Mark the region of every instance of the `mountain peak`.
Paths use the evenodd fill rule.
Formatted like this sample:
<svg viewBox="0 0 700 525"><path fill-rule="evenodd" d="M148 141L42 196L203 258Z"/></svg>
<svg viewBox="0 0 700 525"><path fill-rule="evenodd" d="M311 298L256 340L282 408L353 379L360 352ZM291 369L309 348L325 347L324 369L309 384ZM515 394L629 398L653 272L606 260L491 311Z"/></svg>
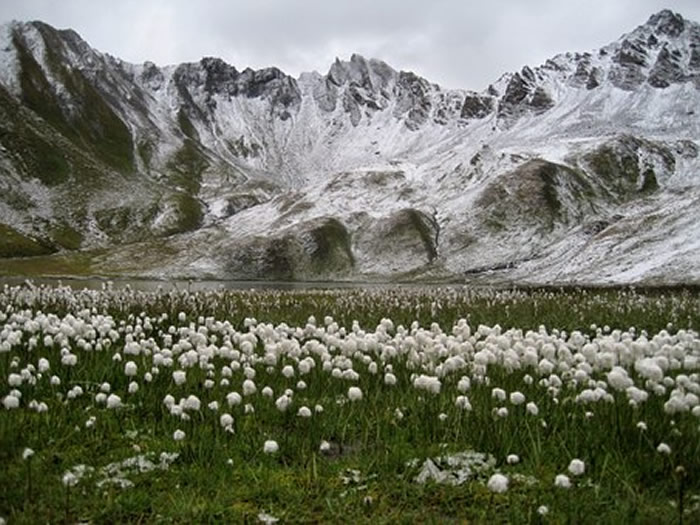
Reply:
<svg viewBox="0 0 700 525"><path fill-rule="evenodd" d="M650 17L646 24L647 25L652 27L659 33L667 35L671 37L677 37L684 31L686 24L685 19L679 14L674 12L669 9L664 9Z"/></svg>

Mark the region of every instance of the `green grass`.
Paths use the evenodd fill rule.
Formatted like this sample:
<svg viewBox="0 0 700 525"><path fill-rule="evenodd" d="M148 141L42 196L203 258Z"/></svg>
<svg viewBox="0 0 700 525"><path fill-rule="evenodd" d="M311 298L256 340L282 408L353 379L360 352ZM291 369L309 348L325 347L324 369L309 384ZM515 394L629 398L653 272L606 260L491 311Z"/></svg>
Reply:
<svg viewBox="0 0 700 525"><path fill-rule="evenodd" d="M696 290L529 290L420 289L147 293L133 290L109 291L98 294L57 292L49 288L0 290L0 312L25 308L86 319L92 313L112 316L120 336L108 351L81 351L71 339L70 349L80 357L72 369L60 365L59 346L47 349L39 332L36 347L27 349L29 334L9 352L0 354L0 395L5 396L8 375L45 356L62 379L62 386L51 386L46 379L21 386L24 406L31 399L43 400L50 406L46 414L0 409L0 515L11 523L68 522L255 522L262 511L288 522L421 523L678 523L678 512L670 503L678 500L679 479L673 471L678 464L688 472L683 487L686 523L700 520L700 444L697 417L664 414L664 398L654 397L635 410L616 392L616 402L583 406L572 401L577 392L562 390L557 404L537 382L539 379L531 369L510 372L499 366L489 366L490 385L473 382L469 395L473 412L461 412L454 404L459 374L444 377L440 395L422 394L410 385L413 370L401 356L391 361L399 383L389 387L356 358L354 368L361 376L357 383L334 379L318 365L307 375L287 379L278 372L288 356L269 373L261 362L253 366L258 393L229 409L224 396L232 390L241 391L242 370L233 371L230 386L203 387L207 370L187 368L187 383L177 387L164 367L150 384L140 378L151 366L149 355L125 356L115 364L112 355L123 350L127 332L163 348L169 327L209 326L218 347L226 338L203 318L211 316L246 334L245 318L303 328L311 314L319 321L327 314L349 331L354 321L371 333L383 318L391 318L397 328L417 321L426 329L451 334L451 326L465 317L474 331L481 323L537 330L540 324L595 336L595 324L652 333L668 327L700 329L700 293ZM516 473L535 477L533 486L513 480L506 494L491 494L481 479L455 487L414 481L418 469L407 462L469 449L494 454L498 468L512 478ZM135 486L97 488L98 474L84 478L68 490L61 484L61 475L79 463L99 468L141 453L178 452L180 455L169 470L128 474ZM492 386L521 391L541 409L538 418L508 404L511 414L505 419L493 418ZM196 393L203 403L188 422L169 415L161 400L168 392L177 399ZM554 475L565 472L571 458L583 458L587 471L570 490L554 489ZM113 411L93 403L102 381L110 384L127 406ZM134 360L139 368L139 392L127 395L126 360ZM287 388L295 389L294 402L286 413L279 412L273 402ZM336 403L356 383L365 395L361 402ZM296 416L297 407L323 404L324 411L307 419ZM86 394L67 403L56 397L75 385L81 385ZM217 422L220 412L232 412L235 434L226 433ZM262 442L274 438L281 445L278 455L263 455ZM654 448L663 440L672 447L672 456L659 455ZM319 452L319 442L324 439L334 444L331 455ZM275 392L272 400L260 395L260 388L268 384ZM359 470L357 481L343 481L347 469ZM261 355L272 339L263 342L265 328L258 330ZM520 464L505 464L509 452L520 454ZM211 399L222 403L217 415L206 407ZM37 452L29 461L21 460L24 446ZM172 439L173 431L182 429L187 437L181 443ZM217 370L232 359L212 356ZM535 509L548 505L549 514L542 520ZM526 372L536 376L532 386L523 381ZM244 414L243 403L256 406L253 414ZM649 427L641 433L635 423L643 419ZM301 391L295 387L301 377L309 387ZM241 348L239 336L231 336L233 348ZM84 423L91 415L97 418L92 429ZM304 334L300 344L319 338Z"/></svg>
<svg viewBox="0 0 700 525"><path fill-rule="evenodd" d="M51 255L4 259L0 260L0 276L24 276L28 277L47 276L91 276L94 272L92 268L92 257L96 252L89 252L56 253Z"/></svg>
<svg viewBox="0 0 700 525"><path fill-rule="evenodd" d="M13 43L17 51L21 71L22 101L57 130L74 142L77 147L87 147L106 165L121 172L130 172L133 168L133 145L131 135L127 126L79 70L65 67L61 54L64 50L64 44L51 28L39 23L37 27L46 43L46 62L51 71L62 83L76 105L70 115L61 109L64 105L54 91L46 77L46 73L37 62L18 36L13 36Z"/></svg>
<svg viewBox="0 0 700 525"><path fill-rule="evenodd" d="M19 257L27 257L45 255L49 254L55 251L49 244L42 240L29 237L6 225L0 224L0 258Z"/></svg>

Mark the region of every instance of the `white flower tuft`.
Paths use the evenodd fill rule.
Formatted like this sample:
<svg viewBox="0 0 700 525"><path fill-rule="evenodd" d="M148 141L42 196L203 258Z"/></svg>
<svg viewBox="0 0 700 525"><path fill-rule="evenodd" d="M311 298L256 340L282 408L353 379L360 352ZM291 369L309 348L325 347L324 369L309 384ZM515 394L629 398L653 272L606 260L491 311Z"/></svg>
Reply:
<svg viewBox="0 0 700 525"><path fill-rule="evenodd" d="M363 394L360 388L358 387L353 386L348 389L348 399L351 401L357 401L362 400L363 396Z"/></svg>
<svg viewBox="0 0 700 525"><path fill-rule="evenodd" d="M554 485L557 487L567 489L571 487L571 483L569 477L564 474L560 474L555 477Z"/></svg>
<svg viewBox="0 0 700 525"><path fill-rule="evenodd" d="M668 455L671 453L671 449L669 445L665 443L661 442L657 447L657 452L661 454Z"/></svg>
<svg viewBox="0 0 700 525"><path fill-rule="evenodd" d="M274 454L278 452L279 450L279 446L277 442L273 440L266 440L263 447L263 452L266 454Z"/></svg>
<svg viewBox="0 0 700 525"><path fill-rule="evenodd" d="M579 459L573 459L570 463L568 467L568 471L574 476L578 476L582 475L585 471L585 463Z"/></svg>
<svg viewBox="0 0 700 525"><path fill-rule="evenodd" d="M498 493L503 493L507 491L509 481L507 477L501 474L496 473L492 475L489 479L487 483L487 487L491 492Z"/></svg>

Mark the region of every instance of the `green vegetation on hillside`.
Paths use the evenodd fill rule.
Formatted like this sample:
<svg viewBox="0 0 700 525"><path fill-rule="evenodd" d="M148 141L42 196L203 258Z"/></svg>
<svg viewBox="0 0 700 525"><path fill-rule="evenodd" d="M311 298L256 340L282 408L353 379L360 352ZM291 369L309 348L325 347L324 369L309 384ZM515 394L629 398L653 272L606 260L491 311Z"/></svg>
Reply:
<svg viewBox="0 0 700 525"><path fill-rule="evenodd" d="M30 237L21 233L7 225L0 224L0 258L24 257L28 257L51 254L57 250L44 241Z"/></svg>

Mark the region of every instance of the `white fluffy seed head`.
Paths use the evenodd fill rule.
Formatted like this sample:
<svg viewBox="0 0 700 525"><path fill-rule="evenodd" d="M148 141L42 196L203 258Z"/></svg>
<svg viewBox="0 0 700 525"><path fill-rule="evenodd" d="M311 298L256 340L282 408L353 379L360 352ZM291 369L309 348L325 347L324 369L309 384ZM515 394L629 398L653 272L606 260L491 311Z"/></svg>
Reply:
<svg viewBox="0 0 700 525"><path fill-rule="evenodd" d="M657 452L661 454L668 455L671 453L671 449L669 445L665 443L660 443L657 447Z"/></svg>
<svg viewBox="0 0 700 525"><path fill-rule="evenodd" d="M274 454L278 452L279 450L279 446L277 442L273 440L266 440L263 447L263 452L266 454Z"/></svg>
<svg viewBox="0 0 700 525"><path fill-rule="evenodd" d="M226 396L226 400L229 406L235 406L239 405L242 401L242 396L237 392L231 392Z"/></svg>
<svg viewBox="0 0 700 525"><path fill-rule="evenodd" d="M232 426L234 421L233 417L228 413L224 413L219 417L220 424L223 428L227 428Z"/></svg>
<svg viewBox="0 0 700 525"><path fill-rule="evenodd" d="M496 473L492 475L489 479L487 483L487 487L491 492L498 493L503 493L507 491L509 479L504 475Z"/></svg>
<svg viewBox="0 0 700 525"><path fill-rule="evenodd" d="M356 401L362 400L363 396L363 394L360 388L355 386L353 386L348 388L348 399L353 402Z"/></svg>
<svg viewBox="0 0 700 525"><path fill-rule="evenodd" d="M243 390L243 395L245 396L249 396L255 394L257 390L255 383L250 379L245 379L242 386Z"/></svg>
<svg viewBox="0 0 700 525"><path fill-rule="evenodd" d="M66 487L73 487L78 484L79 478L72 472L68 471L63 474L62 479L62 484Z"/></svg>
<svg viewBox="0 0 700 525"><path fill-rule="evenodd" d="M281 412L285 412L291 403L291 398L285 394L285 395L280 396L275 402L276 408Z"/></svg>
<svg viewBox="0 0 700 525"><path fill-rule="evenodd" d="M138 367L134 361L128 361L124 366L124 372L127 377L133 377L137 375L138 371Z"/></svg>
<svg viewBox="0 0 700 525"><path fill-rule="evenodd" d="M520 405L524 403L526 399L524 395L521 392L517 391L516 392L512 392L509 397L510 398L510 402L514 405Z"/></svg>
<svg viewBox="0 0 700 525"><path fill-rule="evenodd" d="M179 386L185 383L186 381L186 372L182 370L177 370L172 373L172 377L175 384Z"/></svg>
<svg viewBox="0 0 700 525"><path fill-rule="evenodd" d="M107 397L106 402L107 408L111 409L115 409L120 407L121 405L121 398L115 394L111 394Z"/></svg>
<svg viewBox="0 0 700 525"><path fill-rule="evenodd" d="M505 401L506 397L506 393L503 389L499 388L493 388L491 393L491 397L495 400L500 402Z"/></svg>
<svg viewBox="0 0 700 525"><path fill-rule="evenodd" d="M557 487L567 489L571 487L571 483L569 477L564 474L560 474L555 477L554 485Z"/></svg>
<svg viewBox="0 0 700 525"><path fill-rule="evenodd" d="M528 402L526 406L526 409L528 413L534 416L536 416L539 414L539 410L537 405L533 402Z"/></svg>
<svg viewBox="0 0 700 525"><path fill-rule="evenodd" d="M585 464L582 460L578 459L572 459L568 467L568 472L575 476L581 476L585 471Z"/></svg>

